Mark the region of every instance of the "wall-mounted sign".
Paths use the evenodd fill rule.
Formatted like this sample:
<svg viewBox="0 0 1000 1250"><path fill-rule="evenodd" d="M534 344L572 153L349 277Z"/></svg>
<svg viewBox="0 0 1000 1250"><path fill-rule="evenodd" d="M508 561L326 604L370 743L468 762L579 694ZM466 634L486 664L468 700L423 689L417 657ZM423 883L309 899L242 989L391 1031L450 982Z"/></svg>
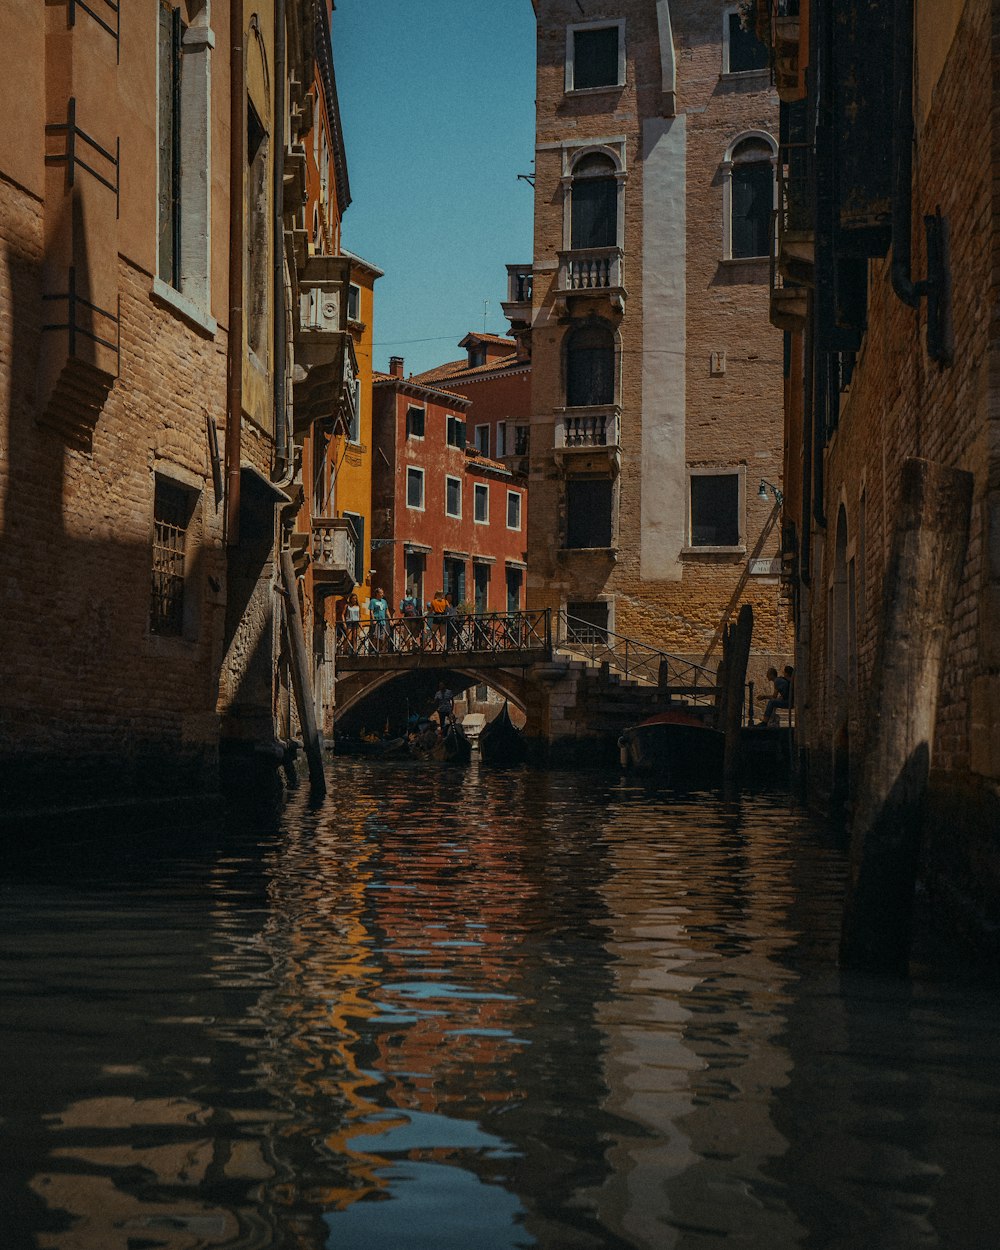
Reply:
<svg viewBox="0 0 1000 1250"><path fill-rule="evenodd" d="M760 559L751 559L748 563L748 573L753 576L779 576L781 572L782 562L780 557Z"/></svg>

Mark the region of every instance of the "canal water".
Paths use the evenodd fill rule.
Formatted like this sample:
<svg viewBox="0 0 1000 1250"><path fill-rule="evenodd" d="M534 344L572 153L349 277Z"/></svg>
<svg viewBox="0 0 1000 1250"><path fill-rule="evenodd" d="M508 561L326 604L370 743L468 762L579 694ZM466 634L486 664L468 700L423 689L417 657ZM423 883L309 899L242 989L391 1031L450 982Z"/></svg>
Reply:
<svg viewBox="0 0 1000 1250"><path fill-rule="evenodd" d="M828 1247L843 1250L997 1247L1000 1009L993 983L925 939L910 982L840 976L834 963L845 857L835 838L779 794L737 801L671 798L621 778L343 763L331 768L331 797L316 811L298 794L278 817L246 816L209 835L186 827L156 839L100 839L84 848L54 834L46 850L8 872L2 891L0 1246L91 1250L293 1247L299 1250L580 1250Z"/></svg>

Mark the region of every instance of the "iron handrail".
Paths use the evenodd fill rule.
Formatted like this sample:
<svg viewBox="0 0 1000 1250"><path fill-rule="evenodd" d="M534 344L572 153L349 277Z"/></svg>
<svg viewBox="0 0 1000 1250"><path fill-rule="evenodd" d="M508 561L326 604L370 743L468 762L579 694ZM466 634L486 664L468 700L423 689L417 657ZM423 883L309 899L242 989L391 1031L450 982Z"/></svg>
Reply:
<svg viewBox="0 0 1000 1250"><path fill-rule="evenodd" d="M551 611L545 609L530 611L473 613L448 618L431 614L414 617L389 617L384 621L338 622L335 654L342 658L359 658L389 655L448 653L452 654L489 655L551 650Z"/></svg>
<svg viewBox="0 0 1000 1250"><path fill-rule="evenodd" d="M595 625L560 610L557 617L560 625L557 646L584 656L595 663L607 663L626 678L658 684L681 686L691 690L703 687L705 695L714 698L716 691L716 674L713 670L653 646ZM666 664L665 677L661 668Z"/></svg>

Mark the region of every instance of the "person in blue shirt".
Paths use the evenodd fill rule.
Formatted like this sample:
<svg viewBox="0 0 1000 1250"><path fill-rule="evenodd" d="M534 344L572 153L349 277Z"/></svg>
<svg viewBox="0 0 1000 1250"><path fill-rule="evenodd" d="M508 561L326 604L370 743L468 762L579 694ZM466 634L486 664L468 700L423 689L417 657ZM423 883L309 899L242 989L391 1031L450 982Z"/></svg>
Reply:
<svg viewBox="0 0 1000 1250"><path fill-rule="evenodd" d="M369 601L369 612L372 625L371 631L374 644L376 650L381 650L386 637L388 617L388 603L381 588L377 588L374 595Z"/></svg>

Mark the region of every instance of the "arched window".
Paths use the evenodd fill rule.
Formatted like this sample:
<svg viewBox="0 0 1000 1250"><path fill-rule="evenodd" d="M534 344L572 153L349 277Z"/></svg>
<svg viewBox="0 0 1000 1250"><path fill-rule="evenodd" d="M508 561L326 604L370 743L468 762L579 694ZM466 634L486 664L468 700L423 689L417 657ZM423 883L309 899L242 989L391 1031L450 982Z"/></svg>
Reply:
<svg viewBox="0 0 1000 1250"><path fill-rule="evenodd" d="M617 243L618 187L614 162L609 157L599 153L591 153L578 160L572 170L571 209L571 250L614 247Z"/></svg>
<svg viewBox="0 0 1000 1250"><path fill-rule="evenodd" d="M731 157L730 218L731 257L736 258L763 257L769 254L771 217L774 205L774 149L768 140L753 135L738 142L733 149Z"/></svg>
<svg viewBox="0 0 1000 1250"><path fill-rule="evenodd" d="M566 407L595 406L607 406L613 404L615 382L614 337L610 327L599 324L581 326L570 333L567 344L566 361Z"/></svg>

